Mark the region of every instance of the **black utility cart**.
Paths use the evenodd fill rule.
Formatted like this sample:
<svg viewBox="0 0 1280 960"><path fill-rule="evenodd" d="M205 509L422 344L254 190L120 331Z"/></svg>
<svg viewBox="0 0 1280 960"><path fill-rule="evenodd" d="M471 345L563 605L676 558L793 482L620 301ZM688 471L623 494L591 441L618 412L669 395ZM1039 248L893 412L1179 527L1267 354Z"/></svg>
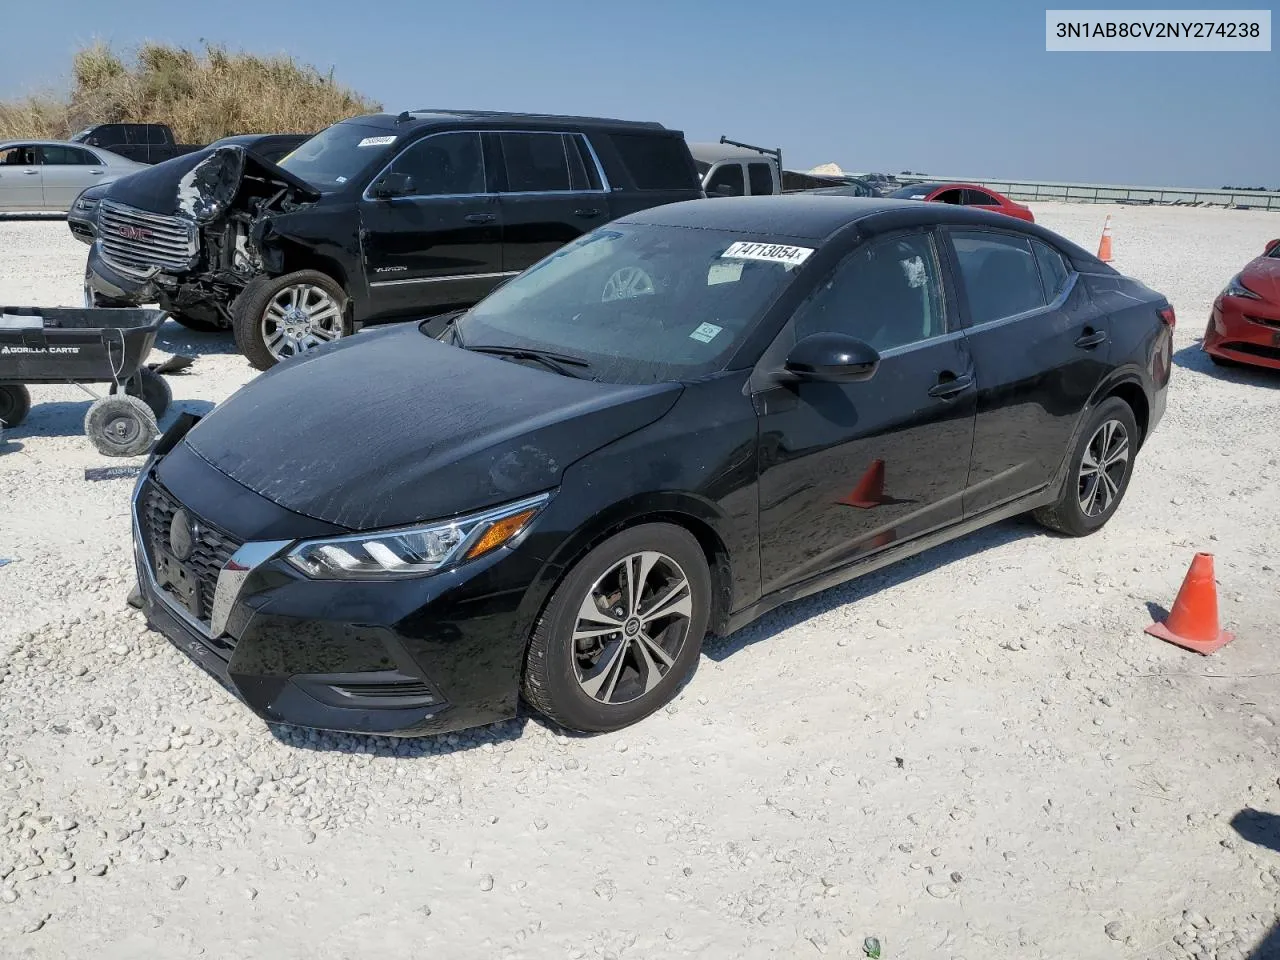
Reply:
<svg viewBox="0 0 1280 960"><path fill-rule="evenodd" d="M78 386L95 399L85 418L85 432L100 453L108 456L127 457L147 453L158 435L157 419L163 415L172 398L165 377L144 365L166 313L155 309L0 307L0 425L10 427L20 424L31 407L26 384L72 383ZM104 397L90 388L89 384L109 384L109 393Z"/></svg>

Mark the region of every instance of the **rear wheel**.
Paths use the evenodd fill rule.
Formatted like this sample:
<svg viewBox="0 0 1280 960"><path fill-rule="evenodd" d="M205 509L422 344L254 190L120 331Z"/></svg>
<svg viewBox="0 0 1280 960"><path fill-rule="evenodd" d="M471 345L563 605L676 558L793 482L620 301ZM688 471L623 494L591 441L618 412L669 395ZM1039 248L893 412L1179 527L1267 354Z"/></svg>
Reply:
<svg viewBox="0 0 1280 960"><path fill-rule="evenodd" d="M165 414L172 400L172 391L165 378L146 367L140 369L137 375L126 383L125 389L128 395L137 397L145 403L152 412L157 421Z"/></svg>
<svg viewBox="0 0 1280 960"><path fill-rule="evenodd" d="M1101 528L1116 511L1127 489L1139 439L1138 428L1131 408L1122 399L1111 397L1101 403L1090 416L1070 460L1070 474L1057 501L1034 512L1035 519L1046 527L1070 536L1085 536Z"/></svg>
<svg viewBox="0 0 1280 960"><path fill-rule="evenodd" d="M614 731L636 722L668 703L694 669L709 620L711 593L710 573L700 545L688 531L671 524L646 524L623 531L601 544L576 564L555 591L531 638L522 689L527 703L563 727L585 732Z"/></svg>
<svg viewBox="0 0 1280 960"><path fill-rule="evenodd" d="M21 384L5 384L0 386L0 424L9 427L16 427L23 422L30 410L30 395L26 387Z"/></svg>
<svg viewBox="0 0 1280 960"><path fill-rule="evenodd" d="M255 368L265 370L284 360L341 338L348 332L345 315L347 297L341 286L329 276L314 270L301 270L280 277L257 277L245 287L232 305L233 325L237 346Z"/></svg>

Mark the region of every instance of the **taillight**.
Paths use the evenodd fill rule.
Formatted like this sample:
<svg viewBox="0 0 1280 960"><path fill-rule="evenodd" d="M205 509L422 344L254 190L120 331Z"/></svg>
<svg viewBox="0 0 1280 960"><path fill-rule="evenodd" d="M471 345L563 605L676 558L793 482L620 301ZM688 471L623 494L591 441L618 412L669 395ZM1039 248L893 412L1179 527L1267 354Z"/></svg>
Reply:
<svg viewBox="0 0 1280 960"><path fill-rule="evenodd" d="M1162 321L1168 326L1171 331L1176 327L1176 317L1174 309L1171 305L1159 310L1159 315Z"/></svg>

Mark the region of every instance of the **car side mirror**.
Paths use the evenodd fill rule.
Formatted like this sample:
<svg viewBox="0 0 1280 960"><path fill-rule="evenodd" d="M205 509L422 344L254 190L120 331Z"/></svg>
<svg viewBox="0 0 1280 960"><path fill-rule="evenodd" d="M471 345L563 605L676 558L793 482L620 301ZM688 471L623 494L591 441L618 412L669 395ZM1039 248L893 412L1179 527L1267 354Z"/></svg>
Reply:
<svg viewBox="0 0 1280 960"><path fill-rule="evenodd" d="M877 370L880 359L878 352L864 341L842 333L817 333L802 338L791 349L784 364L785 370L794 379L804 381L844 383L865 381L871 378Z"/></svg>
<svg viewBox="0 0 1280 960"><path fill-rule="evenodd" d="M1280 238L1269 240L1264 249L1264 255L1269 255L1277 251L1277 248L1280 248Z"/></svg>
<svg viewBox="0 0 1280 960"><path fill-rule="evenodd" d="M380 199L388 199L409 194L414 190L414 183L412 177L404 173L392 171L387 171L374 184L373 195Z"/></svg>

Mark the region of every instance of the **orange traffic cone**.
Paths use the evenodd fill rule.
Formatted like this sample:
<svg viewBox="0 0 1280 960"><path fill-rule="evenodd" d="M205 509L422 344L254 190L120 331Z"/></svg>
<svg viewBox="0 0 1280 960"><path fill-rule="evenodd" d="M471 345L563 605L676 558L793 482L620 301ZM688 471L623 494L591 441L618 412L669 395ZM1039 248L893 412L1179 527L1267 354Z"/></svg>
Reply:
<svg viewBox="0 0 1280 960"><path fill-rule="evenodd" d="M883 460L877 459L870 466L852 492L838 503L864 509L870 509L881 505L884 498L883 494L885 477L884 464Z"/></svg>
<svg viewBox="0 0 1280 960"><path fill-rule="evenodd" d="M1113 261L1112 248L1111 221L1111 215L1107 215L1105 219L1101 238L1097 256L1102 262L1109 263Z"/></svg>
<svg viewBox="0 0 1280 960"><path fill-rule="evenodd" d="M1220 629L1212 553L1196 553L1169 615L1164 623L1153 623L1145 632L1176 645L1203 655L1211 654L1232 640L1233 635Z"/></svg>

